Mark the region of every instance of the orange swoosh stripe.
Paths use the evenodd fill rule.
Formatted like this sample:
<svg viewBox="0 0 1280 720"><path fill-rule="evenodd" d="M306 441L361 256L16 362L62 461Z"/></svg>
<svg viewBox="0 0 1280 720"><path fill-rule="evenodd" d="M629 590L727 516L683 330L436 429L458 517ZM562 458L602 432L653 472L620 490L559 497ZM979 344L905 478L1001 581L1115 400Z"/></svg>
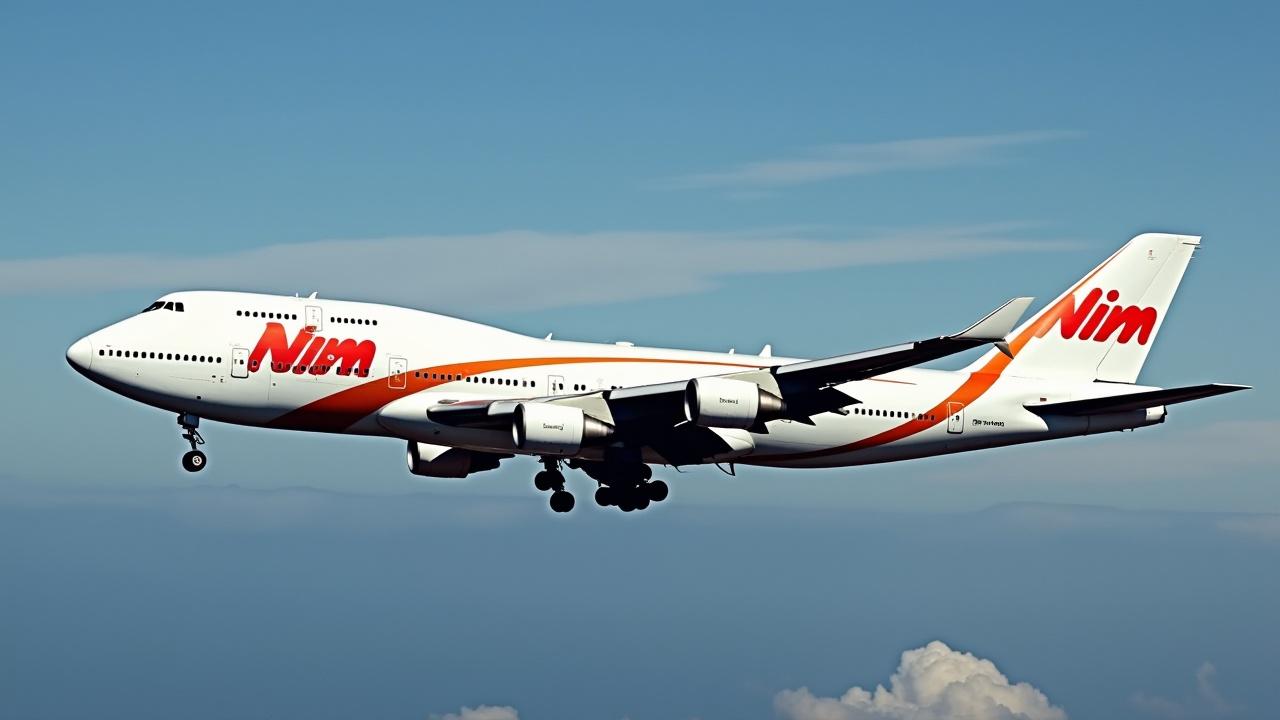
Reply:
<svg viewBox="0 0 1280 720"><path fill-rule="evenodd" d="M704 365L745 368L757 368L762 366L751 364L696 360L613 357L583 357L514 358L467 362L423 368L406 372L406 388L390 388L387 376L339 391L284 414L267 423L268 427L330 432L341 432L394 400L453 381L438 379L446 375L466 377L505 370L553 365L595 363L652 363ZM434 372L437 379L430 378Z"/></svg>

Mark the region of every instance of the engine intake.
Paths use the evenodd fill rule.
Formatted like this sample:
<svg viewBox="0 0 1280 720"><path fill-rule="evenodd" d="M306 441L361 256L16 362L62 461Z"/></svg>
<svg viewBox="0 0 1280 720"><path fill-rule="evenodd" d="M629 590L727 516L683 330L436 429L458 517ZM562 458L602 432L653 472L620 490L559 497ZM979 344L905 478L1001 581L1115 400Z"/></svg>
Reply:
<svg viewBox="0 0 1280 720"><path fill-rule="evenodd" d="M689 422L702 427L717 428L750 429L765 421L782 417L786 409L785 401L752 382L716 377L704 377L690 380L685 391L685 414Z"/></svg>
<svg viewBox="0 0 1280 720"><path fill-rule="evenodd" d="M581 449L584 443L601 441L610 437L614 431L613 426L587 414L581 408L545 403L520 403L515 410L512 428L514 441L517 448L524 451L552 455L574 455Z"/></svg>

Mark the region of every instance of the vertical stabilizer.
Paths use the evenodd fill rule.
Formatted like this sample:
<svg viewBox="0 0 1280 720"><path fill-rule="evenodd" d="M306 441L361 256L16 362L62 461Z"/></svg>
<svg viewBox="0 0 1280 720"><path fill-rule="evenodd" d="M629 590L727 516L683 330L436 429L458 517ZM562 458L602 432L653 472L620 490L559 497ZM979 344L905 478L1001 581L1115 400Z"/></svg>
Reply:
<svg viewBox="0 0 1280 720"><path fill-rule="evenodd" d="M1148 233L1137 236L1016 330L1008 343L1013 355L1006 372L1011 375L1087 381L1135 382L1163 322L1190 259L1200 241L1200 237L1159 233ZM993 350L970 369L985 367L997 350Z"/></svg>

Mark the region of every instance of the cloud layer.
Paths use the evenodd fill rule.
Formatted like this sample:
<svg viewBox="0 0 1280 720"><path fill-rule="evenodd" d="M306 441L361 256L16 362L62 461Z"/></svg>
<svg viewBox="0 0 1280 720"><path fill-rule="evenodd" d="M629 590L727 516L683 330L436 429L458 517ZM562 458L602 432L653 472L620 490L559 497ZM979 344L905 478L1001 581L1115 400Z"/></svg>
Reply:
<svg viewBox="0 0 1280 720"><path fill-rule="evenodd" d="M1131 699L1133 706L1140 711L1151 716L1168 720L1205 720L1227 717L1236 713L1238 708L1224 698L1215 685L1216 669L1212 663L1205 661L1195 672L1195 692L1179 702L1160 696L1154 696L1141 692L1135 693Z"/></svg>
<svg viewBox="0 0 1280 720"><path fill-rule="evenodd" d="M905 230L842 238L820 237L802 230L726 233L617 231L561 234L530 231L326 241L275 245L237 252L188 256L149 254L102 254L0 261L0 295L123 290L224 289L285 293L319 291L322 296L390 302L449 311L526 310L685 295L710 289L726 276L755 273L782 273L871 265L937 261L1005 253L1049 251L1070 247L1070 243L1034 240L1019 235L1022 225L1002 224Z"/></svg>
<svg viewBox="0 0 1280 720"><path fill-rule="evenodd" d="M934 641L924 647L903 652L898 670L891 676L889 689L879 685L872 692L855 686L838 698L816 696L806 688L783 691L775 697L775 706L780 716L791 720L992 720L1065 720L1067 715L1062 709L1051 705L1045 694L1025 682L1013 684L990 661L952 649L940 641Z"/></svg>
<svg viewBox="0 0 1280 720"><path fill-rule="evenodd" d="M925 138L875 143L826 145L810 149L799 156L750 162L719 171L678 176L660 183L664 187L676 189L717 188L741 190L757 190L799 185L855 176L892 172L936 169L994 163L1003 159L1000 151L1008 148L1078 138L1080 133L1065 131L1028 131L1015 133Z"/></svg>
<svg viewBox="0 0 1280 720"><path fill-rule="evenodd" d="M442 716L436 715L429 716L434 720L519 720L518 712L510 706L492 706L482 705L474 708L468 707L462 707L458 713L450 713Z"/></svg>

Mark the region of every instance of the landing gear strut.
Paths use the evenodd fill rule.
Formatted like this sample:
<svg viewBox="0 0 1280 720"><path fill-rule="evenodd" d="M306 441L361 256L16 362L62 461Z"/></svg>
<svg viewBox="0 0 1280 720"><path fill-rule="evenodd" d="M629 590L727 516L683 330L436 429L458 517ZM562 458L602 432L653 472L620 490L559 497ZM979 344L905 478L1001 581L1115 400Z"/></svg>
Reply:
<svg viewBox="0 0 1280 720"><path fill-rule="evenodd" d="M203 469L207 463L207 456L197 447L206 443L198 431L199 417L191 414L183 413L178 415L177 422L184 430L182 437L190 443L191 450L182 456L182 467L189 472L197 472Z"/></svg>
<svg viewBox="0 0 1280 720"><path fill-rule="evenodd" d="M559 460L544 458L543 462L545 469L536 474L534 480L535 487L542 492L552 491L550 498L550 506L553 511L559 513L567 513L575 507L575 500L573 495L565 490L565 479L559 468Z"/></svg>

